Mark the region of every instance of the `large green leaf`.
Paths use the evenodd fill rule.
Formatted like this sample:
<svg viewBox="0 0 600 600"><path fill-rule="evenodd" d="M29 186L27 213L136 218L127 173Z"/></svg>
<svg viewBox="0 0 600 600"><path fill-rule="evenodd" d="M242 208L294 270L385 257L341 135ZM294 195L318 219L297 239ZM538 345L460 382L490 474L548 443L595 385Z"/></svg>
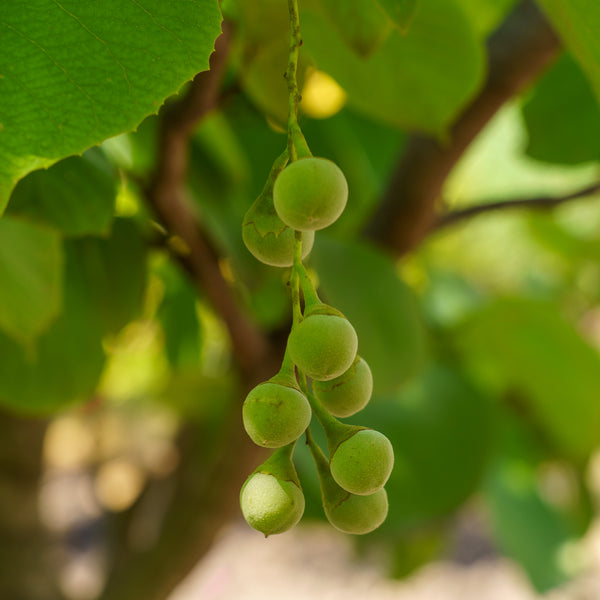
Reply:
<svg viewBox="0 0 600 600"><path fill-rule="evenodd" d="M200 362L200 343L201 339L200 328L196 307L198 297L197 292L189 280L169 261L159 265L158 272L165 286L162 300L157 312L157 316L163 328L165 339L165 353L172 366L177 368L196 367Z"/></svg>
<svg viewBox="0 0 600 600"><path fill-rule="evenodd" d="M600 160L600 108L587 79L570 55L566 52L537 84L532 94L524 104L522 110L529 136L527 153L534 158L550 162L573 164Z"/></svg>
<svg viewBox="0 0 600 600"><path fill-rule="evenodd" d="M115 219L110 237L104 238L89 237L81 240L78 247L78 261L88 274L88 300L95 313L95 317L99 322L103 333L115 333L131 320L139 315L142 309L146 284L146 247L137 226L130 219Z"/></svg>
<svg viewBox="0 0 600 600"><path fill-rule="evenodd" d="M60 238L54 230L17 218L8 218L0 219L0 330L21 343L25 343L41 333L59 313L62 299L61 283L62 279L62 250Z"/></svg>
<svg viewBox="0 0 600 600"><path fill-rule="evenodd" d="M94 276L80 260L80 242L66 242L65 247L65 266L63 292L63 312L37 341L35 347L24 348L0 333L0 404L22 413L43 413L52 412L64 406L90 398L98 381L104 361L104 355L101 343L101 329L93 302L90 285ZM9 219L0 219L0 225Z"/></svg>
<svg viewBox="0 0 600 600"><path fill-rule="evenodd" d="M583 533L589 524L589 511L583 507L588 501L575 476L552 487L541 485L540 473L550 466L550 462L542 463L544 455L540 448L539 439L521 420L499 411L496 416L498 424L498 452L487 474L483 487L483 495L488 513L494 539L500 550L516 561L525 570L536 589L543 592L567 581L569 577L568 566L561 560L561 551L565 545ZM575 515L583 509L587 516L582 518ZM569 488L572 484L574 488L570 495Z"/></svg>
<svg viewBox="0 0 600 600"><path fill-rule="evenodd" d="M375 390L379 392L394 390L418 372L424 360L424 331L420 313L411 290L399 277L394 264L388 257L372 248L361 244L336 240L319 235L311 255L320 279L320 290L325 301L342 311L355 327L359 341L359 352L370 365L373 373Z"/></svg>
<svg viewBox="0 0 600 600"><path fill-rule="evenodd" d="M3 44L0 59L0 213L5 208L11 190L18 179L34 169L48 166L59 159L77 153L107 138L136 127L144 117L157 111L164 100L198 72L208 68L208 59L220 30L220 11L216 0L140 0L136 2L80 0L35 0L31 2L0 2L0 38Z"/></svg>
<svg viewBox="0 0 600 600"><path fill-rule="evenodd" d="M355 55L324 16L308 7L301 14L301 23L306 50L313 58L318 68L332 76L348 92L348 103L368 115L399 126L424 130L442 136L452 120L481 84L484 72L483 47L478 35L459 7L452 0L423 0L408 34L404 35L397 31L391 34L378 51L365 60Z"/></svg>
<svg viewBox="0 0 600 600"><path fill-rule="evenodd" d="M98 149L91 149L82 156L70 157L59 162L48 169L35 171L20 181L13 192L6 214L19 214L52 225L68 236L78 236L92 234L107 234L113 217L116 193L116 180L106 160Z"/></svg>
<svg viewBox="0 0 600 600"><path fill-rule="evenodd" d="M393 23L404 33L406 33L415 15L420 0L377 0L377 2L384 10Z"/></svg>
<svg viewBox="0 0 600 600"><path fill-rule="evenodd" d="M372 54L383 42L392 30L392 23L386 14L375 0L347 0L343 2L336 0L321 0L321 4L341 36L348 45L358 56L366 57Z"/></svg>
<svg viewBox="0 0 600 600"><path fill-rule="evenodd" d="M589 0L538 0L546 12L553 25L588 77L598 99L600 100L600 37L598 33L600 29L600 3Z"/></svg>
<svg viewBox="0 0 600 600"><path fill-rule="evenodd" d="M65 256L63 286L63 311L33 345L21 347L5 335L0 334L0 404L25 413L46 413L90 398L96 388L104 362L102 339L107 333L112 333L138 314L142 304L145 278L145 254L139 234L132 222L121 219L115 221L110 238L80 238L64 242ZM0 220L0 226L13 220L6 217Z"/></svg>
<svg viewBox="0 0 600 600"><path fill-rule="evenodd" d="M500 392L517 394L534 418L562 452L571 457L582 458L600 444L600 404L597 399L600 386L600 355L584 341L573 325L564 318L556 305L546 302L522 299L500 299L487 306L467 320L455 333L455 339L467 357L485 380L493 384Z"/></svg>

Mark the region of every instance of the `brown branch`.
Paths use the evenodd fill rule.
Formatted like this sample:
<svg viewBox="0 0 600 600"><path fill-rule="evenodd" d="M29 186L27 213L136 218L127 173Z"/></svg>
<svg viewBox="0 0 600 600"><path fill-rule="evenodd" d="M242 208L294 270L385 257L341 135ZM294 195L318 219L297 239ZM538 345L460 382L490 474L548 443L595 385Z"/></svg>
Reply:
<svg viewBox="0 0 600 600"><path fill-rule="evenodd" d="M229 36L226 27L217 41L215 53L211 56L211 69L196 76L190 85L188 92L181 100L166 106L161 119L161 124L157 165L153 179L146 192L147 200L169 233L182 239L189 250L187 254L179 256L179 260L208 298L228 329L236 361L243 374L253 371L268 353L268 345L266 339L239 307L220 269L218 254L200 228L195 214L185 195L185 179L187 174L190 137L199 120L216 107L219 101L220 87L228 56Z"/></svg>
<svg viewBox="0 0 600 600"><path fill-rule="evenodd" d="M244 480L264 455L264 449L253 445L243 429L239 401L223 408L218 423L208 410L205 422L189 421L183 427L176 442L181 458L178 468L168 479L154 483L129 511L110 520L112 531L112 565L101 600L129 600L133 598L164 600L209 548L220 529L239 512L239 490ZM217 105L228 52L228 37L226 32L217 40L216 51L211 58L211 70L195 77L185 97L167 106L162 114L156 171L145 196L169 234L180 237L190 251L175 256L208 298L228 329L242 383L236 397L242 400L250 388L273 374L278 367L282 352L276 341L271 343L251 322L238 305L219 268L219 255L204 235L184 191L187 171L190 136L198 122ZM160 537L141 549L132 542L132 535L135 531L155 530Z"/></svg>
<svg viewBox="0 0 600 600"><path fill-rule="evenodd" d="M484 203L484 202L471 206L465 208L453 210L439 216L432 226L430 231L435 231L455 224L462 221L488 212L507 209L517 209L521 208L540 209L547 210L568 202L574 200L593 195L600 191L600 181L586 187L562 196L544 196L528 198L503 200Z"/></svg>
<svg viewBox="0 0 600 600"><path fill-rule="evenodd" d="M445 144L428 135L415 134L410 137L383 201L366 230L367 237L401 255L416 246L431 228L435 220L436 205L446 178L468 146L504 103L522 91L557 55L560 45L557 37L539 10L531 0L525 0L519 4L490 38L488 42L488 76L484 87L459 117L451 129L449 141Z"/></svg>

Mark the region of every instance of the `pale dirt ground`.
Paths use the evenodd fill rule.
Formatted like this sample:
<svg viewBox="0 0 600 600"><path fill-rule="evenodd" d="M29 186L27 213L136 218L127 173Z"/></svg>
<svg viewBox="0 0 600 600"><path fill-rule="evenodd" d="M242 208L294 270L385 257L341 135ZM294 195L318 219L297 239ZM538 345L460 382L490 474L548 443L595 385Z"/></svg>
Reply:
<svg viewBox="0 0 600 600"><path fill-rule="evenodd" d="M467 566L448 561L432 563L405 580L393 581L386 578L375 565L357 559L350 540L326 525L298 526L289 532L266 539L243 523L238 523L224 530L210 553L174 593L170 600L394 600L540 600L600 600L600 529L596 529L584 547L590 569L566 587L541 596L536 594L519 568L506 559L495 557L482 558Z"/></svg>

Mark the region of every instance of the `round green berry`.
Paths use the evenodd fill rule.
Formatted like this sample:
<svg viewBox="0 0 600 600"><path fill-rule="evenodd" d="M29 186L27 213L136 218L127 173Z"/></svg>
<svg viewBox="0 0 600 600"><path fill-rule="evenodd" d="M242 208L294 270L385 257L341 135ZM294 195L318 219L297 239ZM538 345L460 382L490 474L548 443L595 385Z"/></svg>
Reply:
<svg viewBox="0 0 600 600"><path fill-rule="evenodd" d="M245 519L251 527L265 534L265 536L281 533L288 530L298 523L304 513L305 501L302 491L295 482L287 480L281 480L270 474L258 472L251 475L244 484L240 493L240 506Z"/></svg>
<svg viewBox="0 0 600 600"><path fill-rule="evenodd" d="M383 487L391 474L394 462L394 455L392 446L388 438L380 432L370 429L363 429L358 431L337 446L331 457L330 464L331 473L337 484L345 490L353 494L364 495L372 494Z"/></svg>
<svg viewBox="0 0 600 600"><path fill-rule="evenodd" d="M291 358L301 371L315 380L330 380L344 373L351 365L356 355L358 344L358 339L354 329L348 320L340 316L324 314L314 314L306 317L292 329L288 341L288 346Z"/></svg>
<svg viewBox="0 0 600 600"><path fill-rule="evenodd" d="M366 361L358 355L349 369L341 375L328 381L314 381L313 386L314 394L329 413L337 417L348 417L360 411L366 406L370 399L373 387L373 379L371 371Z"/></svg>
<svg viewBox="0 0 600 600"><path fill-rule="evenodd" d="M258 385L247 396L243 404L242 410L244 427L249 436L257 445L269 448L277 448L297 440L307 428L311 418L311 412L310 405L307 399L298 389L269 381Z"/></svg>
<svg viewBox="0 0 600 600"><path fill-rule="evenodd" d="M307 157L292 162L280 173L275 181L273 192L273 198L275 209L282 221L294 229L304 231L310 231L322 229L333 223L341 214L345 208L348 196L348 187L346 179L340 168L330 160L316 157Z"/></svg>
<svg viewBox="0 0 600 600"><path fill-rule="evenodd" d="M370 495L357 495L349 493L345 499L331 506L326 504L324 508L327 519L335 528L345 533L354 534L366 534L378 528L386 519L389 505L385 489L381 489Z"/></svg>
<svg viewBox="0 0 600 600"><path fill-rule="evenodd" d="M290 267L293 263L295 236L295 231L289 227L275 214L274 209L272 214L264 210L264 207L253 205L247 212L242 225L242 238L249 251L260 261L268 265L279 267ZM311 250L314 242L314 231L303 233L302 240L302 258L306 257Z"/></svg>

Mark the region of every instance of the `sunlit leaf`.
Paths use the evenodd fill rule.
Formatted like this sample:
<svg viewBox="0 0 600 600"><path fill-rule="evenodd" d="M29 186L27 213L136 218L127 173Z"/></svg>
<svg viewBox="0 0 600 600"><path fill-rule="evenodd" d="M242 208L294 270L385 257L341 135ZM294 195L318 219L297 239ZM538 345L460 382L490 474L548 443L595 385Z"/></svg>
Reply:
<svg viewBox="0 0 600 600"><path fill-rule="evenodd" d="M483 47L480 39L467 18L452 0L424 0L408 33L404 36L398 31L393 32L376 52L366 60L358 57L347 46L325 16L307 6L301 15L305 51L314 59L318 68L332 76L348 94L348 104L369 116L399 126L419 129L442 135L452 119L465 104L481 83L484 74Z"/></svg>
<svg viewBox="0 0 600 600"><path fill-rule="evenodd" d="M531 96L523 106L523 114L529 135L527 153L534 158L549 162L572 164L600 160L600 106L586 78L569 54L565 53L537 84Z"/></svg>
<svg viewBox="0 0 600 600"><path fill-rule="evenodd" d="M57 232L47 227L38 225L23 219L6 217L0 220L0 330L21 343L25 343L40 334L58 314L61 308L62 252L61 241Z"/></svg>
<svg viewBox="0 0 600 600"><path fill-rule="evenodd" d="M383 42L392 30L391 21L376 0L347 0L343 3L336 0L320 0L331 21L347 44L358 56L366 57L372 54Z"/></svg>
<svg viewBox="0 0 600 600"><path fill-rule="evenodd" d="M586 74L595 92L596 96L600 101L600 38L598 34L600 27L600 4L586 0L539 0L553 25Z"/></svg>
<svg viewBox="0 0 600 600"><path fill-rule="evenodd" d="M407 32L414 17L419 4L420 0L377 0L377 3L381 6L392 21L403 33Z"/></svg>
<svg viewBox="0 0 600 600"><path fill-rule="evenodd" d="M0 3L0 37L3 43L0 58L0 213L4 210L11 190L18 179L34 169L46 167L64 157L81 152L87 148L121 132L134 129L147 114L156 113L163 101L197 73L208 68L208 59L220 30L221 15L216 0L195 0L163 2L159 0L141 0L136 2L79 0L36 0L26 3L6 2Z"/></svg>
<svg viewBox="0 0 600 600"><path fill-rule="evenodd" d="M46 170L35 171L20 181L13 193L6 214L25 215L32 219L49 224L69 236L78 236L92 234L104 234L108 232L113 217L116 193L116 179L106 160L99 151L92 149L83 156L64 159Z"/></svg>
<svg viewBox="0 0 600 600"><path fill-rule="evenodd" d="M597 394L600 387L600 355L579 334L573 325L566 320L556 305L546 302L515 298L497 300L469 318L456 332L455 339L469 360L486 380L500 391L516 393L539 424L566 455L583 458L600 443L600 405Z"/></svg>

